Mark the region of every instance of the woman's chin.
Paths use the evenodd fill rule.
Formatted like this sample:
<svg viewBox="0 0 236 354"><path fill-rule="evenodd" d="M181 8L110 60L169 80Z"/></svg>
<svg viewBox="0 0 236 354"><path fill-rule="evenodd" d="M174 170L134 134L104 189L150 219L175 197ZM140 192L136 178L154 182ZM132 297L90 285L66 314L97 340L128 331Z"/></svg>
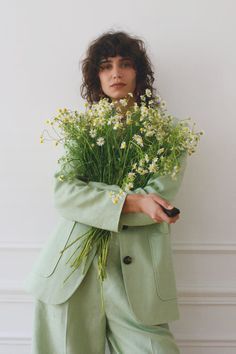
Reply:
<svg viewBox="0 0 236 354"><path fill-rule="evenodd" d="M113 101L116 100L122 99L128 96L126 95L128 94L118 94L120 95L116 94L118 95L112 95L111 98Z"/></svg>

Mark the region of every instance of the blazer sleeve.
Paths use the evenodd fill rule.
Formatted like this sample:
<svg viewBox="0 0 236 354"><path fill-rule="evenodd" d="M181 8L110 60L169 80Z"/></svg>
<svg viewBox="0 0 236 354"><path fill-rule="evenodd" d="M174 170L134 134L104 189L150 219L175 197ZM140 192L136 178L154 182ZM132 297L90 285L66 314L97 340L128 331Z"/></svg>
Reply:
<svg viewBox="0 0 236 354"><path fill-rule="evenodd" d="M121 230L122 226L120 222L120 217L127 193L124 193L117 204L113 204L109 192L111 190L117 191L117 186L107 185L105 186L110 187L105 189L96 187L90 182L88 183L78 179L69 182L67 181L60 181L58 177L60 173L56 172L54 175L54 206L62 217L94 227L111 231L118 232ZM101 187L106 184L101 183Z"/></svg>
<svg viewBox="0 0 236 354"><path fill-rule="evenodd" d="M118 192L120 187L116 185L109 185L102 182L85 182L79 179L70 182L58 180L59 172L54 173L54 206L63 217L91 226L107 230L117 232L121 231L123 225L132 226L144 226L157 223L153 219L143 213L122 213L123 205L128 194L145 194L154 193L171 202L172 202L180 187L183 177L186 165L186 158L187 154L183 154L180 159L180 170L177 175L177 179L173 180L170 176L164 176L158 177L154 174L149 180L147 184L144 188L136 188L135 190L126 192L121 197L117 204L113 204L109 192L111 191Z"/></svg>
<svg viewBox="0 0 236 354"><path fill-rule="evenodd" d="M162 176L161 177L154 174L148 181L147 185L143 188L137 188L132 191L128 191L127 194L149 194L154 193L167 200L173 204L175 197L177 193L180 188L186 168L187 162L187 152L185 152L179 157L180 166L180 170L174 181L170 175ZM120 217L119 226L120 224L119 230L124 226L122 225L131 226L145 226L149 225L156 224L156 221L155 221L147 215L143 213L121 213ZM95 186L103 190L110 189L118 191L119 187L116 185L111 186L104 183L98 182L90 182L91 186Z"/></svg>

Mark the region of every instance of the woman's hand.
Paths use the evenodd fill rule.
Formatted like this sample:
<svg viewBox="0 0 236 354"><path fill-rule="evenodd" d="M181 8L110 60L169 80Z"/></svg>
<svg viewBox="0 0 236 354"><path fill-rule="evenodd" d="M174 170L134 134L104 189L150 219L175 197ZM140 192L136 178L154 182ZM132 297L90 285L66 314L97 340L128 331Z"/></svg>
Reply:
<svg viewBox="0 0 236 354"><path fill-rule="evenodd" d="M173 207L168 201L162 198L156 194L149 194L143 196L145 197L140 199L141 207L142 212L146 214L158 223L160 223L164 221L168 223L168 224L175 223L179 218L179 214L173 217L169 217L163 210L160 205L168 209L172 209Z"/></svg>
<svg viewBox="0 0 236 354"><path fill-rule="evenodd" d="M123 206L122 212L127 213L141 212L147 215L155 221L155 222L160 223L164 221L169 224L174 223L179 219L179 214L173 217L168 217L166 213L163 210L160 205L168 209L172 209L173 207L168 201L153 193L145 195L139 194L135 194L127 195L125 202Z"/></svg>

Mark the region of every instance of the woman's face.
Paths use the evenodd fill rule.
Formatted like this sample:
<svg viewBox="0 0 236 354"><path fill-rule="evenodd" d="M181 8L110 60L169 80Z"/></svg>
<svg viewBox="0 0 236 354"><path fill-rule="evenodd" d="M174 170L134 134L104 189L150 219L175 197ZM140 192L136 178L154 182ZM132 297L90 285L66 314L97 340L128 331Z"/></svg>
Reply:
<svg viewBox="0 0 236 354"><path fill-rule="evenodd" d="M125 57L118 56L114 57L109 57L104 59L100 62L98 75L99 77L102 91L113 100L124 98L129 92L133 93L135 89L136 85L136 72L131 59ZM119 84L121 85L114 85Z"/></svg>

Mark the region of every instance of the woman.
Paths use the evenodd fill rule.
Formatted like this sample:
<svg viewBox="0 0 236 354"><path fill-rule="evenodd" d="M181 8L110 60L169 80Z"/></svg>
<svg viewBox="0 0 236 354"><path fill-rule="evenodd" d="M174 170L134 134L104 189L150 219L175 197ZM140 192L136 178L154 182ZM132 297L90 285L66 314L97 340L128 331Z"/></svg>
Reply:
<svg viewBox="0 0 236 354"><path fill-rule="evenodd" d="M170 225L178 220L180 216L168 217L161 206L172 209L171 203L180 187L186 163L186 156L182 157L181 170L176 180L172 180L169 176L151 178L145 188L138 188L122 196L120 202L111 206L109 191L116 187L100 183L87 182L77 179L72 182L60 181L56 172L54 186L55 206L62 217L61 222L47 243L27 280L26 288L35 296L35 309L32 354L104 354L106 337L111 353L130 354L175 354L180 353L167 322L179 319L175 279L171 254ZM142 41L123 32L109 32L102 35L91 44L83 63L83 83L81 89L82 96L91 104L105 96L119 108L125 110L136 102L140 103L139 98L147 88L153 93L153 72ZM111 238L107 264L107 276L103 283L104 309L101 309L100 292L100 285L97 275L97 251L93 249L87 262L82 266L63 284L67 269L65 263L69 255L59 254L63 248L80 234L84 234L91 226L111 231ZM118 100L125 97L129 99L128 106L122 108ZM131 92L134 97L126 96Z"/></svg>

